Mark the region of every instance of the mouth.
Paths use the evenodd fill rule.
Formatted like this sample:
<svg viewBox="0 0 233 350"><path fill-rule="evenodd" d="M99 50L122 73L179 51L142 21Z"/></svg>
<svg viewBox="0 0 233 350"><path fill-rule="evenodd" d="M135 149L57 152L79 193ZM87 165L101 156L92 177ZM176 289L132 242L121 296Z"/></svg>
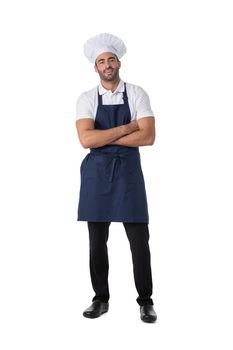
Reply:
<svg viewBox="0 0 233 350"><path fill-rule="evenodd" d="M110 70L105 71L105 74L109 75L113 73L113 70L112 69Z"/></svg>

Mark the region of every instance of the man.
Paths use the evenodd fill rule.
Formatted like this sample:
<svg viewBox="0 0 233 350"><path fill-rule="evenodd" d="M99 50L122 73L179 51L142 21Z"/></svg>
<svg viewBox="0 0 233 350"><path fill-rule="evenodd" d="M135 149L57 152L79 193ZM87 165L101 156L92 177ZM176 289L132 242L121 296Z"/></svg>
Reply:
<svg viewBox="0 0 233 350"><path fill-rule="evenodd" d="M84 317L95 318L108 311L109 304L108 271L108 257L107 244L110 222L122 222L129 240L133 263L135 285L138 293L137 301L140 306L140 316L143 321L151 323L156 321L157 317L153 307L152 292L152 281L150 259L147 201L143 176L140 163L139 146L153 145L155 137L155 123L148 96L142 88L122 81L119 76L119 70L122 64L119 60L127 50L122 40L112 34L102 33L88 40L84 47L84 53L94 67L100 78L100 85L82 94L77 101L76 126L81 145L85 148L90 148L90 152L84 159L81 165L81 182L78 215L78 221L87 221L88 225L90 245L90 272L92 284L95 294L90 307L83 312Z"/></svg>

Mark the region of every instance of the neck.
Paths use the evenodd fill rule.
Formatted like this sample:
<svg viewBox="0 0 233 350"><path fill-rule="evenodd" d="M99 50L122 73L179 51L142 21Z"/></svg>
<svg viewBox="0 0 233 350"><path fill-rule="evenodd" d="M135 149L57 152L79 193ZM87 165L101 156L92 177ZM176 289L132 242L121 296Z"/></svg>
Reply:
<svg viewBox="0 0 233 350"><path fill-rule="evenodd" d="M101 83L103 87L107 90L111 90L113 92L115 91L120 81L120 80L119 76L115 81L111 81L111 82L101 80Z"/></svg>

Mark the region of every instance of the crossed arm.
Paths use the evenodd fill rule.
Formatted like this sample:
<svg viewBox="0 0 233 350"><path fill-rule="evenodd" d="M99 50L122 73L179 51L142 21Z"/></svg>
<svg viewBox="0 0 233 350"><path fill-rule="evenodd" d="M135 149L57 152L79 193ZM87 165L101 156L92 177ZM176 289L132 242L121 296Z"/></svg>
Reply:
<svg viewBox="0 0 233 350"><path fill-rule="evenodd" d="M155 122L154 117L144 117L137 121L133 121L127 124L112 128L104 130L99 130L94 128L94 121L91 119L80 119L76 121L76 126L79 138L81 145L85 148L96 148L111 144L124 146L131 147L136 147L148 145L153 145L155 138Z"/></svg>

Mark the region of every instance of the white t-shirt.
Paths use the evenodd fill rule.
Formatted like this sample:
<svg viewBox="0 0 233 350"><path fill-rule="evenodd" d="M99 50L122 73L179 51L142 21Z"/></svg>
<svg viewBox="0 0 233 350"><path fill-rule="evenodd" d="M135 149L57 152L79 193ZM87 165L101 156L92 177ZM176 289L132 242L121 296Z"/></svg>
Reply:
<svg viewBox="0 0 233 350"><path fill-rule="evenodd" d="M111 90L106 90L101 84L90 90L81 94L78 98L76 104L76 120L85 118L89 118L95 120L97 110L98 102L98 90L102 98L102 103L105 105L123 104L124 103L123 99L124 83L121 79L116 90L112 94ZM150 101L148 96L146 92L140 87L132 84L126 83L126 88L128 99L129 106L131 114L131 120L137 120L144 117L149 117L154 116L152 109L151 111Z"/></svg>

